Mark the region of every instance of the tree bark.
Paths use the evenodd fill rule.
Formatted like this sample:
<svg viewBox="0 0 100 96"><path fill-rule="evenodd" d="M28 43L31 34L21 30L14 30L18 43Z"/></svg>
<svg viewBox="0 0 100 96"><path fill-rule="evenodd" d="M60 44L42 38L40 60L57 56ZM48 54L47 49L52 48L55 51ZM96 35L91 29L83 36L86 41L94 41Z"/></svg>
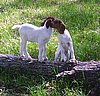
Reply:
<svg viewBox="0 0 100 96"><path fill-rule="evenodd" d="M62 62L58 62L50 61L39 62L38 60L34 59L30 61L31 60L28 60L25 58L19 56L9 55L0 54L0 68L1 70L5 70L5 72L10 73L11 71L11 74L14 70L14 72L16 71L17 73L17 71L21 73L27 73L27 72L32 74L36 74L43 75L51 77L55 77L58 72L61 72L67 70L71 70L73 66L73 65Z"/></svg>
<svg viewBox="0 0 100 96"><path fill-rule="evenodd" d="M26 73L33 75L41 75L49 77L57 78L66 77L72 79L76 79L85 81L86 88L88 83L89 87L92 87L90 94L94 94L93 95L97 93L97 91L100 93L98 90L100 90L100 61L92 61L78 62L77 65L72 64L69 62L65 63L67 62L57 62L51 61L39 62L39 61L35 59L31 61L30 60L26 60L26 59L19 56L9 55L0 54L0 73L4 72L11 75L12 74L18 73L19 74L28 74ZM93 90L95 91L92 91Z"/></svg>
<svg viewBox="0 0 100 96"><path fill-rule="evenodd" d="M39 62L39 61L35 59L31 60L31 61L19 56L9 55L0 54L0 68L3 69L8 69L5 71L16 70L28 72L31 71L33 75L34 74L38 74L42 75L49 76L63 77L67 75L67 76L78 74L83 74L83 72L85 73L87 78L90 77L89 79L96 78L97 78L100 72L100 61L93 61L77 62L77 65L74 64L69 62L59 62L49 61ZM96 75L93 75L94 74Z"/></svg>

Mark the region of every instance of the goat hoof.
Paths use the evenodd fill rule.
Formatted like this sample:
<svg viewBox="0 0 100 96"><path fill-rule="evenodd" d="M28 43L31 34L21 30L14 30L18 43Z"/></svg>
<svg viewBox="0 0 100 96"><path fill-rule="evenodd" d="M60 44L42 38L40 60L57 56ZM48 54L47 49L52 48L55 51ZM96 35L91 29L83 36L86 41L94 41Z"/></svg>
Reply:
<svg viewBox="0 0 100 96"><path fill-rule="evenodd" d="M71 59L70 58L69 63L76 65L78 62L76 59Z"/></svg>
<svg viewBox="0 0 100 96"><path fill-rule="evenodd" d="M47 61L49 59L47 57L43 59L43 61Z"/></svg>
<svg viewBox="0 0 100 96"><path fill-rule="evenodd" d="M61 61L64 62L63 58Z"/></svg>
<svg viewBox="0 0 100 96"><path fill-rule="evenodd" d="M25 56L20 56L19 60L20 59L21 60L25 60L26 59Z"/></svg>
<svg viewBox="0 0 100 96"><path fill-rule="evenodd" d="M42 60L45 61L47 61L47 59Z"/></svg>
<svg viewBox="0 0 100 96"><path fill-rule="evenodd" d="M31 58L26 58L29 60L34 60Z"/></svg>

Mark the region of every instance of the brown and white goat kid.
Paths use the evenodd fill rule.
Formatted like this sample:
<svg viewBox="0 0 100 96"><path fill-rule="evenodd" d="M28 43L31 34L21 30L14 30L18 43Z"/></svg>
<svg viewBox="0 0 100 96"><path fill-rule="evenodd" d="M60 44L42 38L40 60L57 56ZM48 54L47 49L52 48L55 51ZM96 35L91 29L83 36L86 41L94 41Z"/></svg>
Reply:
<svg viewBox="0 0 100 96"><path fill-rule="evenodd" d="M71 36L68 30L66 29L64 24L63 21L59 20L60 19L55 19L53 22L52 26L54 27L52 28L56 28L59 33L58 36L58 46L57 50L55 54L55 61L58 61L60 56L61 56L61 61L65 61L63 62L70 60L70 62L76 63L76 61L74 53L73 44Z"/></svg>
<svg viewBox="0 0 100 96"><path fill-rule="evenodd" d="M46 44L49 40L52 34L52 23L54 19L53 17L49 17L43 21L45 22L44 25L45 26L38 27L34 25L30 24L15 25L11 28L13 29L18 28L19 30L20 35L21 39L20 51L20 55L23 56L28 59L32 59L27 50L26 43L27 45L27 41L33 42L37 42L39 47L39 51L38 60L41 61L47 60L46 51Z"/></svg>

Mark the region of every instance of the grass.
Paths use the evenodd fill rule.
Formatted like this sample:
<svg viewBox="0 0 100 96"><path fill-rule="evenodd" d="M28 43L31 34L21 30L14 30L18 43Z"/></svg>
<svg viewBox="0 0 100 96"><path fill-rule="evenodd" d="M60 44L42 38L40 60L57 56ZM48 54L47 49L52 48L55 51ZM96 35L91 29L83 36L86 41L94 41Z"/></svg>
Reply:
<svg viewBox="0 0 100 96"><path fill-rule="evenodd" d="M73 40L76 58L79 60L83 61L92 60L100 60L100 37L99 20L100 16L99 11L100 9L99 0L49 0L3 0L1 1L0 2L0 53L5 54L10 54L19 55L20 39L19 35L18 30L12 30L12 26L15 24L20 24L28 22L38 26L40 26L43 19L48 16L54 16L58 18L63 20L65 24L67 29L69 30ZM64 88L60 88L62 87L64 82L67 82L64 80L62 80L57 83L54 79L55 84L51 82L53 82L53 80L50 81L52 89L48 94L48 88L46 88L46 83L48 82L47 78L46 80L40 76L38 77L30 76L28 79L28 75L22 76L21 76L16 73L18 75L14 76L8 76L7 74L3 74L2 78L1 79L4 83L9 85L13 80L15 85L21 87L25 87L31 95L36 96L45 96L49 94L50 94L50 96L61 96L61 94L67 94L67 96L86 96L85 94L79 85L75 87L70 88L70 87L67 83ZM51 39L48 43L47 46L47 53L49 60L54 60L55 51L56 51L58 39L57 41L57 36L58 32L54 31ZM30 43L29 41L28 45L28 49L29 53L32 57L37 58L38 52L37 44L35 43ZM63 84L59 86L60 83Z"/></svg>
<svg viewBox="0 0 100 96"><path fill-rule="evenodd" d="M75 47L74 45L75 50L76 58L80 60L100 60L100 56L99 47L100 43L99 26L99 8L100 8L97 2L98 1L93 0L93 3L91 0L87 1L80 1L72 2L69 0L68 4L66 1L66 0L61 1L51 0L50 2L45 0L34 1L34 2L31 0L22 0L20 3L20 0L3 0L0 5L1 6L0 8L1 12L0 13L0 31L1 29L0 38L0 52L3 53L8 54L12 54L19 55L19 52L18 52L20 45L20 38L17 30L15 30L15 31L11 29L14 24L20 24L28 22L34 24L38 26L40 26L41 22L42 21L44 17L50 16L54 16L61 19L65 22L66 26L69 30L71 35L72 35L73 40ZM49 59L53 60L54 58L54 54L57 47L57 32L54 32L54 33L51 40L48 44L47 52L48 54ZM29 53L33 56L31 57L37 58L37 54L38 52L37 48L37 44L35 44L29 43L28 47ZM87 37L89 36L90 38ZM4 46L3 48L1 47Z"/></svg>

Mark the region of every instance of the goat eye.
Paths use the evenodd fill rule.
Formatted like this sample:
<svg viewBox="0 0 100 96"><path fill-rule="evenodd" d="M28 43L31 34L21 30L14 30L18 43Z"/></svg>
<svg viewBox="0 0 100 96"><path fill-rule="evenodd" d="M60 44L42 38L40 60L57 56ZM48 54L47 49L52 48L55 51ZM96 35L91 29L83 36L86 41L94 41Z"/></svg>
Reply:
<svg viewBox="0 0 100 96"><path fill-rule="evenodd" d="M67 43L69 47L70 45L69 41L68 43Z"/></svg>

